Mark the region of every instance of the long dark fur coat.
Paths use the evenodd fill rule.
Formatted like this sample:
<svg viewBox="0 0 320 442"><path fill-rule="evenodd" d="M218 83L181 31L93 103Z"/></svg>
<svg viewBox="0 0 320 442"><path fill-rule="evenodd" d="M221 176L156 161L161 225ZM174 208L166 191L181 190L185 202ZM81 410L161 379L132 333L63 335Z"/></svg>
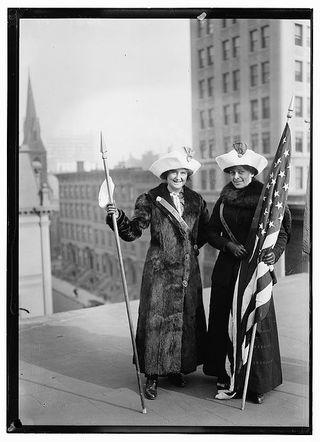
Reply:
<svg viewBox="0 0 320 442"><path fill-rule="evenodd" d="M254 179L248 186L242 189L235 189L232 183L227 184L223 189L219 198L214 207L207 229L207 239L209 244L220 250L218 257L213 270L208 330L206 342L206 355L203 369L205 374L217 376L222 381L229 382L225 368L225 361L228 338L228 320L233 297L235 283L240 263L240 259L235 257L225 248L230 239L221 222L219 213L221 203L224 203L223 215L230 229L238 241L245 245L257 204L263 187L262 183ZM272 298L269 312L264 320L258 326L254 349L249 385L249 390L256 393L264 393L278 386L282 381L279 347L275 312ZM290 235L291 219L289 209L286 209L285 214L276 244L273 250L277 261L283 252Z"/></svg>
<svg viewBox="0 0 320 442"><path fill-rule="evenodd" d="M136 340L141 372L150 375L154 374L163 375L180 372L185 373L193 372L203 359L203 348L206 329L206 324L202 298L202 287L197 255L199 247L204 243L199 232L203 232L209 218L205 202L200 195L187 187L184 187L184 198L185 202L183 218L190 228L190 232L185 232L181 227L178 221L156 200L158 196L162 197L174 208L173 202L167 189L167 185L164 183L137 198L134 215L131 221L121 210L118 221L119 235L124 241L132 241L140 237L143 229L150 227L151 239L145 262L142 279ZM107 216L107 223L112 227L110 220Z"/></svg>

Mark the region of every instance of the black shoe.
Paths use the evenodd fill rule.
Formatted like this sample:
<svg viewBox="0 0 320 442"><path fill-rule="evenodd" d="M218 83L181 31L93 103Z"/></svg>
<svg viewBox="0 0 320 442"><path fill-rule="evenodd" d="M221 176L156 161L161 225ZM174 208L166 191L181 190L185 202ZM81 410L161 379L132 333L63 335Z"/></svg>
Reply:
<svg viewBox="0 0 320 442"><path fill-rule="evenodd" d="M182 374L180 373L173 373L168 375L168 378L172 385L179 387L185 387L186 383L186 382Z"/></svg>
<svg viewBox="0 0 320 442"><path fill-rule="evenodd" d="M251 391L248 395L248 399L254 403L257 404L262 404L264 400L264 394L260 393L251 393Z"/></svg>
<svg viewBox="0 0 320 442"><path fill-rule="evenodd" d="M152 400L156 399L157 395L157 390L158 380L156 379L151 378L147 378L144 392L147 399Z"/></svg>
<svg viewBox="0 0 320 442"><path fill-rule="evenodd" d="M264 400L264 395L262 394L257 394L255 400L256 398L256 403L258 404L262 404Z"/></svg>

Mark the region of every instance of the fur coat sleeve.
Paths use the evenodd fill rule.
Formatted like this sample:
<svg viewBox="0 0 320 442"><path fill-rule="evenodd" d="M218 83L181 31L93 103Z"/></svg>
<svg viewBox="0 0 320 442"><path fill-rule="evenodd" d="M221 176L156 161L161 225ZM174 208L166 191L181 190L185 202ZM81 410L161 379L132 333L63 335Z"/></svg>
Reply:
<svg viewBox="0 0 320 442"><path fill-rule="evenodd" d="M206 233L209 220L210 217L209 214L205 200L201 197L201 204L199 221L198 234L196 242L196 243L199 249L200 248L207 242L207 235Z"/></svg>
<svg viewBox="0 0 320 442"><path fill-rule="evenodd" d="M151 218L151 203L148 198L147 194L141 194L137 199L135 205L134 214L131 220L127 217L123 210L119 209L119 217L117 220L118 229L120 238L125 241L129 242L133 241L141 236L143 230L149 227ZM106 223L113 229L112 217L107 215L106 219Z"/></svg>

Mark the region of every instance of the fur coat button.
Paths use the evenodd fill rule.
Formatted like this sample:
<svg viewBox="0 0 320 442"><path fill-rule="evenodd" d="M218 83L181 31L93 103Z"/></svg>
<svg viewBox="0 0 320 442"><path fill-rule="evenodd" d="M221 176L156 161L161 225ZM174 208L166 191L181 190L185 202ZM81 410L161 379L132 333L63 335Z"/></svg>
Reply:
<svg viewBox="0 0 320 442"><path fill-rule="evenodd" d="M187 287L188 283L187 280L183 280L182 285L185 287Z"/></svg>

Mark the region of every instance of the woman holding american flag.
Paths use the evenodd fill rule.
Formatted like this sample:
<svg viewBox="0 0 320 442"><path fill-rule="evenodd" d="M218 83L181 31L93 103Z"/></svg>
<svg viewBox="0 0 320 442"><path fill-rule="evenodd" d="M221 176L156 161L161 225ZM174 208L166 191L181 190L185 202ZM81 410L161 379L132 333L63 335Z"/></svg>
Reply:
<svg viewBox="0 0 320 442"><path fill-rule="evenodd" d="M233 150L216 158L218 165L223 172L229 175L230 181L222 190L220 196L215 205L208 225L207 240L210 245L221 250L213 269L209 321L206 345L206 357L203 369L205 374L217 377L217 399L228 399L242 394L252 321L257 321L258 310L256 302L260 294L257 288L261 282L266 281L266 274L258 281L257 271L258 261L262 263L271 281L270 297L264 305L265 309L258 322L254 344L251 369L248 387L248 398L259 404L263 402L264 394L282 383L282 376L276 319L272 293L272 280L270 276L270 266L277 262L284 250L289 239L291 226L291 216L286 204L277 200L281 197L279 185L286 193L289 176L285 160L272 163L270 171L270 180L264 185L255 178L267 167L267 159L248 148L246 143L234 143ZM257 215L258 208L259 223L254 234L254 241L250 240L253 221ZM263 245L263 241L269 234L274 240L272 246ZM246 268L246 276L242 278L243 268ZM283 134L283 144L287 141Z"/></svg>

